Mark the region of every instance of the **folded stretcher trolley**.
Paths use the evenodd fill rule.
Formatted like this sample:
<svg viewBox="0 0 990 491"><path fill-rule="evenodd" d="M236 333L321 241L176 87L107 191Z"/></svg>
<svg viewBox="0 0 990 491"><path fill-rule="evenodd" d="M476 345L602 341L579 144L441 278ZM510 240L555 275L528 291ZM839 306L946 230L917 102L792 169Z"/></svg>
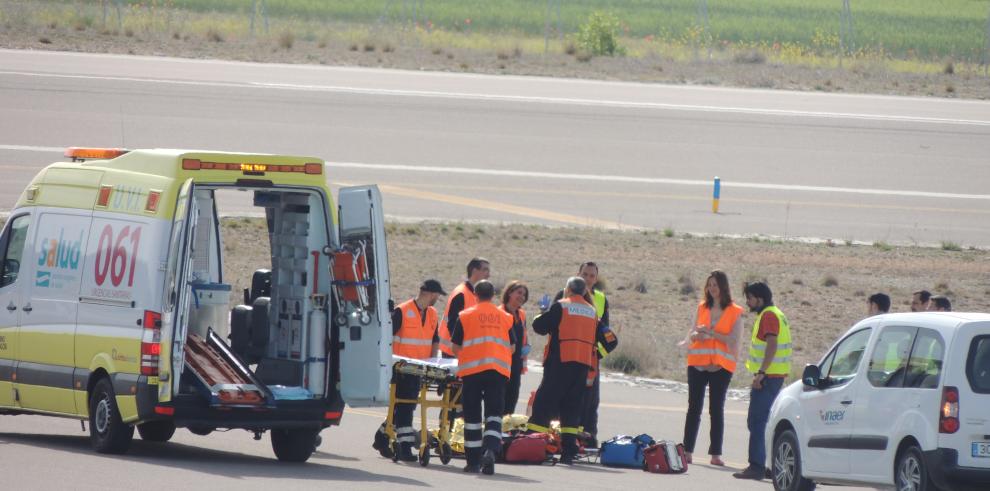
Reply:
<svg viewBox="0 0 990 491"><path fill-rule="evenodd" d="M419 450L418 454L420 465L425 466L429 464L431 448L435 450L444 466L451 460L453 453L450 443L451 431L455 410L461 410L461 401L462 383L456 376L456 360L444 359L418 360L397 356L393 356L393 379L390 387L389 406L385 427L393 460L397 461L399 457L399 447L393 419L396 404L415 404L419 406L421 423ZM421 380L417 399L397 399L395 377L400 374L416 376ZM435 439L430 434L427 423L427 413L430 408L439 408L439 428ZM427 396L432 393L439 394L439 399L431 399Z"/></svg>

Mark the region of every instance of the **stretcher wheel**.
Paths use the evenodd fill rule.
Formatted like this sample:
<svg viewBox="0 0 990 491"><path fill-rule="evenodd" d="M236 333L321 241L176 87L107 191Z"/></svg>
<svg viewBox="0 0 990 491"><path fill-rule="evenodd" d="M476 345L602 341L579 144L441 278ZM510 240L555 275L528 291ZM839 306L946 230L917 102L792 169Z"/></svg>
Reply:
<svg viewBox="0 0 990 491"><path fill-rule="evenodd" d="M422 446L419 452L419 462L421 466L425 467L429 465L430 457L430 452L428 446Z"/></svg>
<svg viewBox="0 0 990 491"><path fill-rule="evenodd" d="M398 442L393 441L389 443L389 448L393 462L398 462L400 457L400 450Z"/></svg>
<svg viewBox="0 0 990 491"><path fill-rule="evenodd" d="M443 443L439 448L440 461L443 465L447 465L451 461L452 457L452 449L449 444Z"/></svg>

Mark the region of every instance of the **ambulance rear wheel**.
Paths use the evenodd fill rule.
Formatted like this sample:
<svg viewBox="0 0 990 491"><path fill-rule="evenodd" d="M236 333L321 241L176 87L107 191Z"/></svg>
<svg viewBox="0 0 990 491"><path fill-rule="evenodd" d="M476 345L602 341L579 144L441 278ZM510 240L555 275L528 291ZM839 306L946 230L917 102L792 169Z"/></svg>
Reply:
<svg viewBox="0 0 990 491"><path fill-rule="evenodd" d="M134 427L123 423L120 415L111 381L105 377L99 380L90 394L89 405L90 439L93 447L98 453L119 454L126 452L133 438Z"/></svg>
<svg viewBox="0 0 990 491"><path fill-rule="evenodd" d="M315 441L319 430L304 428L295 428L293 429L275 429L271 430L271 440L273 450L279 460L285 462L306 462L315 450Z"/></svg>
<svg viewBox="0 0 990 491"><path fill-rule="evenodd" d="M151 442L165 442L169 441L176 431L176 427L173 421L167 420L160 420L158 421L152 421L141 424L137 426L137 430L143 440Z"/></svg>

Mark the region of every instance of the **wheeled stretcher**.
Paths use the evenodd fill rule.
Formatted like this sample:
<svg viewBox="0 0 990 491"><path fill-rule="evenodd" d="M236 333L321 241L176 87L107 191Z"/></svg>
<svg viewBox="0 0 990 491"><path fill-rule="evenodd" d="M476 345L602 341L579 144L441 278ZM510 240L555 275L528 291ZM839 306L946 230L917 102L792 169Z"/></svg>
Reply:
<svg viewBox="0 0 990 491"><path fill-rule="evenodd" d="M421 423L418 457L421 466L428 466L432 449L435 450L444 465L448 464L453 455L450 440L454 413L461 410L462 383L456 376L456 360L436 358L424 361L397 356L393 356L393 375L401 374L419 377L420 383L417 399L398 399L396 393L396 385L394 376L390 387L389 406L385 427L393 460L397 461L400 453L393 418L396 404L415 404L419 407ZM427 422L428 412L432 408L440 409L439 426L435 439L429 430ZM432 399L428 396L432 393L439 394L439 399Z"/></svg>

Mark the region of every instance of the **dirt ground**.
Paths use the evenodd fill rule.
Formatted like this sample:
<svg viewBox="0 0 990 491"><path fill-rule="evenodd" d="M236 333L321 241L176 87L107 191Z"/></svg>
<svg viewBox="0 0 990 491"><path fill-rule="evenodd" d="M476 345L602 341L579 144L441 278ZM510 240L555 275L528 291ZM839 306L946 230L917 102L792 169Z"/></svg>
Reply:
<svg viewBox="0 0 990 491"><path fill-rule="evenodd" d="M596 57L584 62L563 52L539 53L461 49L444 49L382 41L348 42L334 39L312 40L294 39L288 49L278 39L242 37L234 39L212 40L193 34L171 35L101 31L91 28L80 31L70 26L32 26L0 24L0 48L89 52L238 60L245 61L395 68L401 69L562 77L672 84L702 85L851 93L864 93L982 99L990 99L990 79L979 69L953 68L954 73L899 73L871 61L847 61L844 68L820 68L770 63L758 55L716 53L711 61L702 53L703 61L678 61L661 53L644 57Z"/></svg>
<svg viewBox="0 0 990 491"><path fill-rule="evenodd" d="M742 303L741 284L745 281L766 280L774 291L775 302L791 320L795 349L795 371L820 358L839 334L867 315L866 297L879 291L891 295L894 312L908 311L912 291L923 289L950 296L955 310L990 312L990 250L948 251L930 248L895 247L888 250L871 246L810 244L777 241L666 236L661 232L621 232L584 228L559 228L524 225L484 225L453 223L389 224L387 228L392 294L397 303L413 296L422 279L438 278L449 292L464 276L464 266L472 256L483 256L491 261L493 281L498 288L517 278L530 285L530 302L524 307L535 313L537 300L543 293L555 294L583 260L598 261L611 309L612 326L621 338L618 350L609 358L611 367L645 375L684 381L685 354L676 346L690 327L704 280L713 268L727 271L736 303ZM251 271L271 264L259 244L268 242L260 219L234 218L225 220L223 231L227 253L226 277L233 279L235 293L249 285ZM534 351L539 353L544 340L530 332ZM747 340L753 314L747 314L744 322Z"/></svg>

